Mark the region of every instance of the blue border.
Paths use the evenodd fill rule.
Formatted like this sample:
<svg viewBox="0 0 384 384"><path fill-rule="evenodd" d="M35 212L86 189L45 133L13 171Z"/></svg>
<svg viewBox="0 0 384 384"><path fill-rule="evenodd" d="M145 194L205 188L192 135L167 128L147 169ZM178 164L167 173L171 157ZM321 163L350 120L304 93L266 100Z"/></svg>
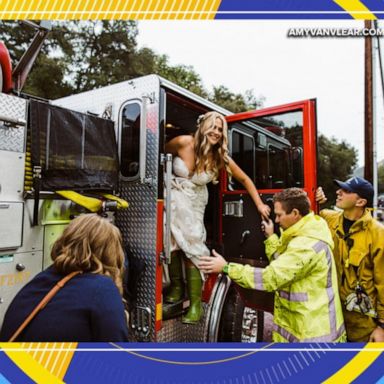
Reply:
<svg viewBox="0 0 384 384"><path fill-rule="evenodd" d="M312 344L308 345L300 344L169 344L134 344L82 343L77 348L64 379L68 383L148 383L164 384L171 383L261 383L309 383L322 382L342 368L363 348L364 344ZM352 20L352 16L333 1L289 0L284 1L278 0L253 1L249 0L222 0L215 19L325 19ZM29 383L34 382L1 351L0 356L0 384ZM384 384L384 355L382 354L353 382L362 384L373 383ZM376 11L384 11L384 2L380 0L361 0L369 10ZM122 351L118 347L130 349L154 349L145 351ZM189 350L170 351L169 348L189 348ZM343 347L344 351L335 351ZM223 350L211 351L215 348ZM190 365L197 362L202 364ZM202 349L198 353L195 349Z"/></svg>
<svg viewBox="0 0 384 384"><path fill-rule="evenodd" d="M255 344L227 343L160 344L152 343L80 343L75 352L64 379L67 383L87 382L92 383L152 383L159 384L178 383L182 384L213 383L257 383L261 384L288 383L314 383L323 382L341 369L360 352L364 345L360 343L332 344L287 344L259 343ZM0 384L33 382L3 352L0 356ZM358 383L374 383L383 379L384 355L382 354L353 382Z"/></svg>

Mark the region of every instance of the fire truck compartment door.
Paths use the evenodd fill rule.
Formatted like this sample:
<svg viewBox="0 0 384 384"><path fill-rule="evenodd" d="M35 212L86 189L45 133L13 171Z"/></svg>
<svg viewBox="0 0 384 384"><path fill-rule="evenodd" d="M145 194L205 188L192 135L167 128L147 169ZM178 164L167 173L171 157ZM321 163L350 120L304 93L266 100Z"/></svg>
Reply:
<svg viewBox="0 0 384 384"><path fill-rule="evenodd" d="M22 244L23 213L24 206L23 202L0 202L0 250L7 249L12 249L20 247Z"/></svg>

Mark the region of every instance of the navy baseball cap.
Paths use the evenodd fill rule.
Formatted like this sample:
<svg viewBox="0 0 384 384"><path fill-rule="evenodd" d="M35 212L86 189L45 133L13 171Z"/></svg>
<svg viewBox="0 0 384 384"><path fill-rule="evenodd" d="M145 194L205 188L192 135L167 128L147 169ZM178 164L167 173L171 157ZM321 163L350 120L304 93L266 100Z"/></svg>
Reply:
<svg viewBox="0 0 384 384"><path fill-rule="evenodd" d="M334 180L334 183L340 188L347 191L358 194L362 198L366 199L368 202L368 204L371 204L373 199L374 194L374 190L372 184L366 180L360 177L353 177L344 182L338 180Z"/></svg>

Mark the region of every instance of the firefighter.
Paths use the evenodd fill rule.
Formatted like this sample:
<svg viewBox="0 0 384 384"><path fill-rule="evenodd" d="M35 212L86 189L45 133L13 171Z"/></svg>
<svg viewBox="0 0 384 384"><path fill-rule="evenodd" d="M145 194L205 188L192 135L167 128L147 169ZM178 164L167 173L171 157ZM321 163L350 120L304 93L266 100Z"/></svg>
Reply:
<svg viewBox="0 0 384 384"><path fill-rule="evenodd" d="M305 192L298 188L291 188L275 194L273 199L274 203L275 221L281 228L281 238L275 234L272 220L262 221L262 228L267 238L265 241L266 253L271 262L265 269L234 263L229 263L219 254L213 252L214 257L201 257L200 269L206 273L225 273L236 283L246 288L268 291L275 291L273 341L278 342L340 342L346 340L345 330L341 305L338 292L336 270L332 254L333 243L331 234L324 220L310 211L310 202Z"/></svg>
<svg viewBox="0 0 384 384"><path fill-rule="evenodd" d="M359 342L375 341L384 342L384 227L372 217L368 207L372 206L374 192L371 184L363 178L354 177L344 182L333 180L339 188L336 192L336 207L343 211L338 211L327 209L320 210L320 215L327 221L332 234L335 245L335 260L338 273L340 295L342 302L348 340ZM324 203L327 199L321 187L319 187L315 199L320 203Z"/></svg>

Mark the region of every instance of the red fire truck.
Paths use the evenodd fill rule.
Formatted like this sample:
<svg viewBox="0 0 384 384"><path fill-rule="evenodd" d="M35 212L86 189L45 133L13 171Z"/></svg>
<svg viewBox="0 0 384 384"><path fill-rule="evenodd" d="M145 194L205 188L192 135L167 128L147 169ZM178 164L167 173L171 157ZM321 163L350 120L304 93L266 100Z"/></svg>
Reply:
<svg viewBox="0 0 384 384"><path fill-rule="evenodd" d="M272 195L283 188L300 187L307 192L313 204L316 185L316 100L305 100L276 107L234 114L156 75L150 75L48 102L14 92L9 85L10 73L9 59L3 46L0 51L3 83L0 98L0 298L0 322L9 303L22 286L50 263L50 248L73 216L90 211L81 202L84 195L98 196L103 203L98 209L99 213L110 216L122 232L130 273L127 290L130 307L131 340L166 342L263 341L266 337L263 327L265 316L273 311L273 294L241 289L223 275L210 276L203 287L204 315L198 325L181 324L181 315L189 305L187 297L176 304L164 304L162 298L169 284L167 265L170 261L170 182L172 170L172 155L165 153L165 143L175 136L195 133L197 116L213 109L225 115L228 121L230 155L255 183L264 202L272 206ZM235 181L229 183L226 173L222 171L218 185L209 185L209 200L205 215L208 246L221 252L228 260L264 267L269 263L265 255L259 215L247 192ZM117 210L112 195L129 202L129 208ZM63 189L74 191L80 199L71 199L57 192ZM85 168L88 161L99 164L96 172ZM110 165L116 160L116 175L109 178ZM87 184L76 179L78 172L86 174Z"/></svg>

